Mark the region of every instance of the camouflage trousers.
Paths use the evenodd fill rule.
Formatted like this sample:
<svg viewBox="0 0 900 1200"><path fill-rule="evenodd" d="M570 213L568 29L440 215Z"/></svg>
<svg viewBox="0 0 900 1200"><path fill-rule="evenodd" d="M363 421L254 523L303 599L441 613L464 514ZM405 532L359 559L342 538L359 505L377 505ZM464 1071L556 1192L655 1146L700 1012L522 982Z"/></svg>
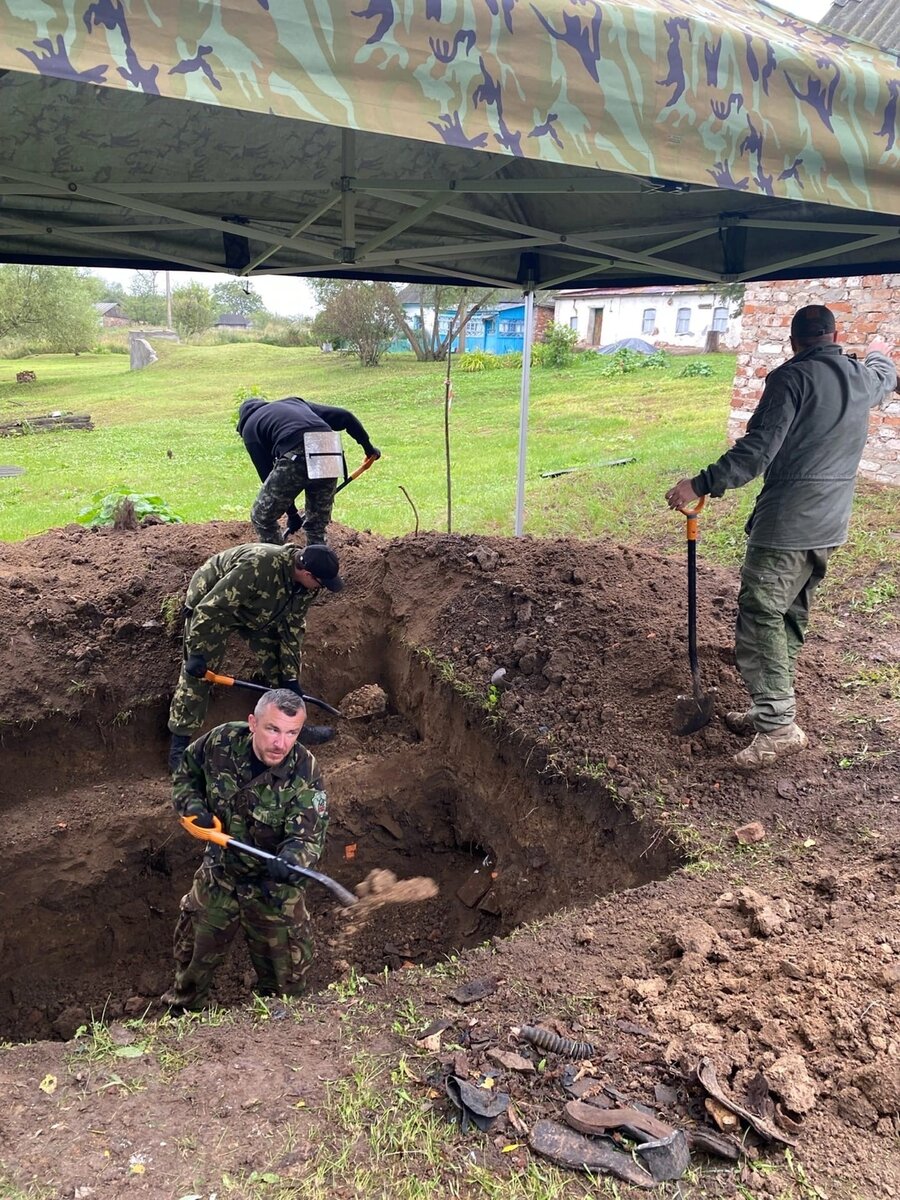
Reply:
<svg viewBox="0 0 900 1200"><path fill-rule="evenodd" d="M759 732L768 732L792 723L796 716L794 685L797 657L804 643L813 595L825 576L830 549L806 550L786 550L750 545L742 565L735 642L737 668L751 696L750 721Z"/></svg>
<svg viewBox="0 0 900 1200"><path fill-rule="evenodd" d="M284 538L278 523L280 518L291 511L300 492L305 492L305 511L302 529L308 544L325 544L326 530L331 518L334 494L338 482L334 479L312 480L308 478L305 457L301 450L278 459L261 487L251 510L250 519L260 541L281 544Z"/></svg>
<svg viewBox="0 0 900 1200"><path fill-rule="evenodd" d="M206 1002L212 979L240 925L246 938L261 995L301 995L314 950L311 924L302 888L265 882L252 884L229 877L221 867L204 863L196 872L191 890L182 899L174 936L175 981L165 998L169 1004L198 1009Z"/></svg>
<svg viewBox="0 0 900 1200"><path fill-rule="evenodd" d="M185 620L182 653L184 659L169 711L168 730L173 733L192 736L200 730L207 714L212 684L189 674L184 670L184 662L190 653L190 611ZM282 681L272 669L273 638L270 633L248 631L246 640L259 661L263 678L275 687ZM208 668L214 672L220 672L226 658L229 629L223 627L218 638L208 627L204 654ZM298 661L298 676L302 661Z"/></svg>

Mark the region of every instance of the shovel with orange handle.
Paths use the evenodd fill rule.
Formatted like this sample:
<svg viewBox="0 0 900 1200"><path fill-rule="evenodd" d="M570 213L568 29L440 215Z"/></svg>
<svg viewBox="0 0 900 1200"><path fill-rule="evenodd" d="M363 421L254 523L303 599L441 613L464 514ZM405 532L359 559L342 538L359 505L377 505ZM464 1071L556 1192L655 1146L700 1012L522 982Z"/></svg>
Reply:
<svg viewBox="0 0 900 1200"><path fill-rule="evenodd" d="M181 816L180 821L187 832L200 840L212 842L224 848L230 848L264 861L271 861L280 857L240 841L225 833L218 817L212 816L213 824L211 828L197 825L195 816ZM332 878L317 871L292 864L287 864L297 874L314 881L328 888L344 906L349 907L358 903L358 898Z"/></svg>
<svg viewBox="0 0 900 1200"><path fill-rule="evenodd" d="M378 460L379 455L368 455L365 459L360 467L346 478L335 490L334 495L342 490L366 471Z"/></svg>
<svg viewBox="0 0 900 1200"><path fill-rule="evenodd" d="M689 658L692 680L692 693L688 695L679 695L676 699L673 723L674 733L683 736L687 736L700 730L711 721L714 709L714 696L703 691L700 680L697 646L697 585L696 548L698 529L698 517L705 504L705 495L692 507L679 507L678 511L687 518L686 527L688 586L688 640Z"/></svg>
<svg viewBox="0 0 900 1200"><path fill-rule="evenodd" d="M236 686L258 691L262 693L275 689L248 681L244 681L230 676L218 674L208 669L200 678L209 683L229 687ZM304 693L301 697L305 703L314 705L337 717L344 715L339 710L320 699Z"/></svg>

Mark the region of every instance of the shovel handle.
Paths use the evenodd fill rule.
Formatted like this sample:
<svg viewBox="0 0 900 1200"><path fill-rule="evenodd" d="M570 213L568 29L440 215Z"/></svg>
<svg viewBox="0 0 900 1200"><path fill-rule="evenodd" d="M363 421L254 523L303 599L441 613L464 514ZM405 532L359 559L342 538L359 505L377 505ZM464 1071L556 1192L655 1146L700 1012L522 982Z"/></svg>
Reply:
<svg viewBox="0 0 900 1200"><path fill-rule="evenodd" d="M264 861L271 861L279 857L238 840L224 832L219 818L213 815L213 827L197 826L195 816L180 816L180 823L190 835L200 840L212 842L224 848L229 847ZM295 873L319 883L329 889L346 908L358 904L358 898L332 878L310 868L306 868L293 864L288 864Z"/></svg>
<svg viewBox="0 0 900 1200"><path fill-rule="evenodd" d="M369 455L364 460L361 466L344 480L335 490L335 495L372 466L377 460L377 456L373 455Z"/></svg>
<svg viewBox="0 0 900 1200"><path fill-rule="evenodd" d="M201 678L211 684L230 687L235 686L242 687L258 691L263 693L274 689L265 686L223 675L208 670ZM306 704L312 704L335 716L339 717L343 715L340 710L330 705L326 702L316 697L303 693L302 698Z"/></svg>

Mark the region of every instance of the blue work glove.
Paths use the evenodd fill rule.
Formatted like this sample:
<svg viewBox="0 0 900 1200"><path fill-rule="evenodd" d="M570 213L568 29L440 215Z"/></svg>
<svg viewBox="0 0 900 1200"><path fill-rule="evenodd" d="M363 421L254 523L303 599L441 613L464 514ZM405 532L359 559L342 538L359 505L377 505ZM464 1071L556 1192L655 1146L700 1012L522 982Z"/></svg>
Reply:
<svg viewBox="0 0 900 1200"><path fill-rule="evenodd" d="M295 508L287 513L287 519L286 530L288 534L293 534L299 532L303 525L304 516Z"/></svg>
<svg viewBox="0 0 900 1200"><path fill-rule="evenodd" d="M193 823L198 827L208 829L214 828L215 823L213 814L207 811L197 814L187 814L193 819Z"/></svg>
<svg viewBox="0 0 900 1200"><path fill-rule="evenodd" d="M187 674L197 678L202 678L208 670L207 661L202 654L193 653L188 655L184 665L184 668Z"/></svg>
<svg viewBox="0 0 900 1200"><path fill-rule="evenodd" d="M277 856L268 862L267 866L269 878L279 884L286 884L299 882L299 877L293 866L284 859Z"/></svg>
<svg viewBox="0 0 900 1200"><path fill-rule="evenodd" d="M376 460L381 458L381 452L375 445L369 445L365 450L366 456L375 458Z"/></svg>
<svg viewBox="0 0 900 1200"><path fill-rule="evenodd" d="M291 692L297 696L302 698L304 694L302 688L300 681L297 678L292 680L286 680L281 682L280 687Z"/></svg>

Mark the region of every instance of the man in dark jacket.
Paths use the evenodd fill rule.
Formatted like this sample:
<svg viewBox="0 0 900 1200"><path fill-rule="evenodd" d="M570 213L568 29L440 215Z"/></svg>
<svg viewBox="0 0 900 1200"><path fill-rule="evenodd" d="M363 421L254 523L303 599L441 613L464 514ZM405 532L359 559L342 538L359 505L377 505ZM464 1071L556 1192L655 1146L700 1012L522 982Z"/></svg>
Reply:
<svg viewBox="0 0 900 1200"><path fill-rule="evenodd" d="M885 401L898 382L888 343L873 342L863 362L844 354L838 344L834 314L822 305L810 305L796 311L791 324L792 358L768 375L764 392L743 436L721 458L693 478L681 480L665 494L670 508L684 508L706 494L718 497L764 473L764 483L746 528L749 537L741 576L735 644L736 663L753 702L748 711L726 713L725 721L734 732L756 732L752 742L733 758L737 767L752 771L806 747L808 738L796 723L794 684L796 660L804 641L811 601L823 578L831 551L846 541L857 470L867 438L870 408Z"/></svg>
<svg viewBox="0 0 900 1200"><path fill-rule="evenodd" d="M305 401L297 397L289 397L273 402L249 398L240 407L237 429L263 483L251 510L251 520L260 541L281 544L284 539L278 523L281 515L288 514L287 535L303 530L308 544L322 544L326 542L325 531L330 521L335 490L343 461L340 449L339 431L347 431L361 447L367 457L380 458L380 452L372 443L363 425L349 410ZM305 514L302 519L294 504L300 492L304 492Z"/></svg>

